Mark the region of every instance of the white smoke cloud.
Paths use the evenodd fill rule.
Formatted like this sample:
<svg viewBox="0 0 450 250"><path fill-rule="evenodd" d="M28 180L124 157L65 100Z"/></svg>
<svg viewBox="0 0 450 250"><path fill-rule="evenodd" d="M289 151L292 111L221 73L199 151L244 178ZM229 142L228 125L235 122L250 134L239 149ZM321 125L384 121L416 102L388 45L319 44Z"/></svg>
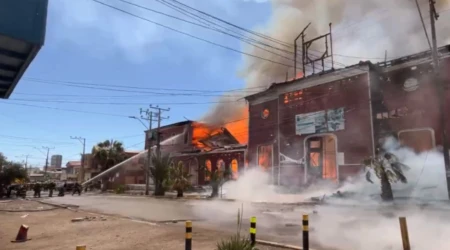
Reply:
<svg viewBox="0 0 450 250"><path fill-rule="evenodd" d="M357 63L361 60L369 60L376 62L384 59L386 50L389 59L415 53L429 49L416 6L414 1L366 0L313 0L271 0L272 10L272 15L269 22L264 26L255 28L256 31L281 41L292 45L296 36L311 22L311 25L306 32L306 41L329 32L329 23L333 23L333 48L335 56L335 69ZM238 74L245 79L247 87L268 87L271 83L285 81L287 72L289 80L294 78L293 61L245 44L244 48L246 52L291 66L289 67L247 56L243 56L244 65ZM438 44L442 45L450 43L450 13L447 12L450 7L450 0L437 2L437 11L443 11L437 24ZM244 107L243 103L231 104L219 104L205 116L212 122L236 119L236 111ZM271 51L293 59L294 46L285 46L264 40L277 48L290 51L291 54L275 50ZM430 30L427 1L419 1L429 34ZM316 43L312 47L315 56L324 51L323 47ZM326 68L331 68L330 61L327 61ZM297 72L301 70L301 63L299 68ZM301 56L297 58L301 62Z"/></svg>
<svg viewBox="0 0 450 250"><path fill-rule="evenodd" d="M447 236L450 231L448 224L450 220L448 214L449 208L441 201L448 199L447 195L444 165L442 154L435 150L418 154L407 148L402 148L394 139L388 139L385 144L385 149L397 156L401 162L409 166L410 170L405 172L409 184L398 183L393 185L395 204L389 204L381 203L379 198L380 186L374 177L375 185L366 181L364 175L356 176L351 180L338 188L328 185L316 185L303 192L296 194L284 194L280 189L268 185L270 181L270 174L262 171L257 167L252 168L236 181L225 184L223 188L227 198L239 199L239 203L215 201L198 203L194 202L193 213L201 218L206 218L222 225L235 223L237 209L244 203L245 218L256 215L258 219L258 232L263 235L283 236L286 241L301 245L301 234L292 234L300 231L294 227L286 228L287 223L301 225L301 214L310 214L310 236L311 248L318 249L365 249L369 250L390 249L402 249L402 245L398 217L405 216L408 223L409 235L412 249L420 249L431 248L439 250L449 249L450 245L447 240ZM309 201L311 196L317 196L330 195L338 190L358 193L350 198L326 198L327 204L311 207L263 204L257 202L282 203L294 203L304 201ZM406 196L414 200L405 200ZM420 206L428 203L427 207Z"/></svg>

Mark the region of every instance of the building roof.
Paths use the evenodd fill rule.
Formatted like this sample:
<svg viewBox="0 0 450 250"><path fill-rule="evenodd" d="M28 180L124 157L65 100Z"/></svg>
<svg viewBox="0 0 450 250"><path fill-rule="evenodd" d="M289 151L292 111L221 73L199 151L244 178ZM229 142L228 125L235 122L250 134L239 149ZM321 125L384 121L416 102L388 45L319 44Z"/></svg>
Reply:
<svg viewBox="0 0 450 250"><path fill-rule="evenodd" d="M235 145L230 145L218 148L213 149L209 151L203 151L199 149L198 150L186 151L180 152L173 155L174 156L196 155L216 154L221 153L228 153L245 151L247 149L247 145L239 144L233 144Z"/></svg>
<svg viewBox="0 0 450 250"><path fill-rule="evenodd" d="M67 161L66 167L72 167L81 166L81 161L69 161L68 163Z"/></svg>
<svg viewBox="0 0 450 250"><path fill-rule="evenodd" d="M318 82L325 83L339 79L347 78L353 75L364 73L370 70L374 70L381 73L387 71L395 69L399 67L407 66L407 63L417 63L424 60L431 61L431 50L426 51L375 64L370 61L361 61L357 64L351 65L344 68L330 70L311 75L305 77L277 83L273 83L265 90L245 97L246 100L251 101L280 89L286 89L292 85L299 86L300 83L305 88L317 85ZM441 56L448 56L450 53L450 45L446 45L438 49Z"/></svg>
<svg viewBox="0 0 450 250"><path fill-rule="evenodd" d="M184 120L186 121L182 121L166 125L160 127L160 129L163 129L171 127L184 126L184 125L193 123L195 121L189 120ZM156 130L156 128L151 129L154 130ZM149 131L148 129L147 131Z"/></svg>

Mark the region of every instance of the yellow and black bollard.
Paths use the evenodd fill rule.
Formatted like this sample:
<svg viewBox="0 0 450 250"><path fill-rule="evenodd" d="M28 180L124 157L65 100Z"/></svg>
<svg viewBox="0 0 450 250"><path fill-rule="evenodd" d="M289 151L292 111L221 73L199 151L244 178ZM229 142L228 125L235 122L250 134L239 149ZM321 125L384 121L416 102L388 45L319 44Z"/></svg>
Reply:
<svg viewBox="0 0 450 250"><path fill-rule="evenodd" d="M303 215L302 223L303 241L303 250L309 250L309 217L306 213L305 215Z"/></svg>
<svg viewBox="0 0 450 250"><path fill-rule="evenodd" d="M250 222L250 235L251 245L254 246L255 246L256 242L256 217L251 217Z"/></svg>
<svg viewBox="0 0 450 250"><path fill-rule="evenodd" d="M408 232L406 218L404 217L400 217L399 220L401 232L403 247L404 250L408 250L412 249L410 247L409 234Z"/></svg>
<svg viewBox="0 0 450 250"><path fill-rule="evenodd" d="M86 250L86 246L84 245L77 245L76 248L76 250Z"/></svg>
<svg viewBox="0 0 450 250"><path fill-rule="evenodd" d="M185 250L192 250L192 222L190 221L186 221L186 228L185 245Z"/></svg>

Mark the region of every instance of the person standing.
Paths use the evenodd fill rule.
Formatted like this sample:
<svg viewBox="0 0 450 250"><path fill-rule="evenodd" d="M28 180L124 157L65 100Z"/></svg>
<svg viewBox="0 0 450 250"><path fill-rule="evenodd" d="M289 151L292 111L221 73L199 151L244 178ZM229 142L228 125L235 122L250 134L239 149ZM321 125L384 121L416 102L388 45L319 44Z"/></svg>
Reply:
<svg viewBox="0 0 450 250"><path fill-rule="evenodd" d="M74 186L74 187L72 195L75 195L73 194L78 193L79 197L81 195L81 191L82 187L81 186L77 181Z"/></svg>
<svg viewBox="0 0 450 250"><path fill-rule="evenodd" d="M34 188L34 198L40 198L41 189L41 185L38 181L38 183L35 183Z"/></svg>
<svg viewBox="0 0 450 250"><path fill-rule="evenodd" d="M49 193L49 197L52 197L53 196L53 192L56 187L56 185L53 181L48 184Z"/></svg>

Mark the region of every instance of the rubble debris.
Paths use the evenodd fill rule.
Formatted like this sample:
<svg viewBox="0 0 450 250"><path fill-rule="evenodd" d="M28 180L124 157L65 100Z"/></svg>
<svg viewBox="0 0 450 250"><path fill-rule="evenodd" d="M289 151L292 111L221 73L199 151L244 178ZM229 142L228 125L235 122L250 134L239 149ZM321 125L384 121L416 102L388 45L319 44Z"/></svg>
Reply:
<svg viewBox="0 0 450 250"><path fill-rule="evenodd" d="M85 217L80 217L72 219L72 222L91 221L106 221L107 219L103 216L98 217L94 216L87 216Z"/></svg>
<svg viewBox="0 0 450 250"><path fill-rule="evenodd" d="M24 214L26 215L22 215L21 218L25 218L30 214Z"/></svg>
<svg viewBox="0 0 450 250"><path fill-rule="evenodd" d="M84 218L80 217L78 218L74 218L70 221L74 222L77 222L84 221Z"/></svg>

